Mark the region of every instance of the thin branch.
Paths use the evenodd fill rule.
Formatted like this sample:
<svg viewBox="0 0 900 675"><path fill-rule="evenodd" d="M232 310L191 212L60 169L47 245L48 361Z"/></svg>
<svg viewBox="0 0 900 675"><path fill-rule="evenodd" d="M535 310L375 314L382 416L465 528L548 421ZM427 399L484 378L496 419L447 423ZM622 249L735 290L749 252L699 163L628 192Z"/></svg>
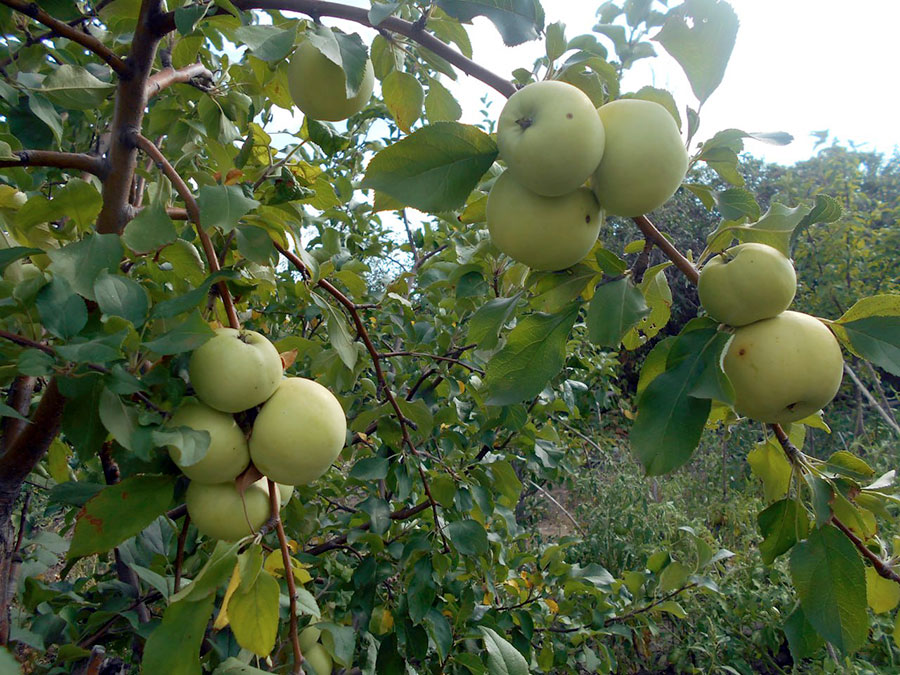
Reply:
<svg viewBox="0 0 900 675"><path fill-rule="evenodd" d="M640 614L644 613L665 602L685 591L696 586L694 582L683 585L679 588L644 606L621 615L608 618L604 623L605 627L616 623L623 622Z"/></svg>
<svg viewBox="0 0 900 675"><path fill-rule="evenodd" d="M552 495L552 494L533 480L529 480L530 484L534 487L558 508L570 521L581 534L582 536L586 536L586 532L569 511L556 499Z"/></svg>
<svg viewBox="0 0 900 675"><path fill-rule="evenodd" d="M190 189L182 178L156 145L149 139L137 132L133 132L131 136L135 144L149 156L172 183L174 187L185 203L189 218L194 224L202 245L211 272L215 273L221 270L216 252L208 235L201 225L199 206ZM240 329L240 322L229 290L225 281L221 280L217 284L218 291L224 305L230 326L235 329Z"/></svg>
<svg viewBox="0 0 900 675"><path fill-rule="evenodd" d="M848 527L833 514L831 520L836 527L844 533L844 534L864 557L868 560L879 575L884 578L900 584L900 576L886 563L877 555L869 549L861 539Z"/></svg>
<svg viewBox="0 0 900 675"><path fill-rule="evenodd" d="M654 225L646 216L642 215L632 219L647 239L653 242L675 265L695 286L699 280L699 273L696 268Z"/></svg>
<svg viewBox="0 0 900 675"><path fill-rule="evenodd" d="M26 0L0 0L0 4L5 5L45 25L55 34L68 39L84 47L94 53L109 65L120 77L124 78L130 75L130 66L99 40L91 35L53 17L40 7L39 3Z"/></svg>
<svg viewBox="0 0 900 675"><path fill-rule="evenodd" d="M471 372L475 372L484 376L484 370L466 363L456 358L419 352L409 351L397 351L395 352L380 353L380 358L407 357L416 357L429 358L434 360L448 362L462 367L467 369Z"/></svg>
<svg viewBox="0 0 900 675"><path fill-rule="evenodd" d="M348 535L344 534L333 538L321 544L313 546L305 550L305 553L312 555L319 555L322 553L341 548L347 541ZM404 508L394 512L389 515L391 520L400 521L409 519L429 508L431 505L428 501L424 501L413 507ZM362 524L358 527L353 529L360 531L365 531L371 528L371 521Z"/></svg>
<svg viewBox="0 0 900 675"><path fill-rule="evenodd" d="M517 90L513 83L478 64L425 30L422 26L394 17L388 17L377 26L377 30L402 35L412 40L441 57L465 73L483 82L508 98ZM241 10L262 9L292 11L303 13L316 19L327 16L352 21L364 26L373 27L368 18L368 10L363 7L354 7L337 3L318 0L236 0L232 3ZM164 34L175 30L174 11L161 16L155 27L159 34Z"/></svg>
<svg viewBox="0 0 900 675"><path fill-rule="evenodd" d="M19 159L0 159L0 168L23 167L51 167L83 173L88 173L98 176L102 181L108 174L108 167L105 161L99 156L83 153L76 153L36 150L22 150L11 153Z"/></svg>
<svg viewBox="0 0 900 675"><path fill-rule="evenodd" d="M845 362L843 366L844 371L853 381L859 391L863 394L870 404L880 415L896 435L900 436L900 427L897 423L879 403L868 389L862 382L850 365Z"/></svg>
<svg viewBox="0 0 900 675"><path fill-rule="evenodd" d="M275 483L271 479L267 480L271 511L275 520L276 530L280 546L288 590L290 607L290 635L294 657L293 674L298 675L302 672L302 664L304 660L300 647L298 633L297 606L297 594L289 548L280 514L279 493Z"/></svg>
<svg viewBox="0 0 900 675"><path fill-rule="evenodd" d="M177 542L177 548L174 575L173 589L175 593L179 593L181 581L185 547L188 530L190 523L190 516L186 513Z"/></svg>
<svg viewBox="0 0 900 675"><path fill-rule="evenodd" d="M203 64L198 62L179 69L168 67L148 77L146 94L148 99L157 95L167 88L176 84L190 84L204 91L210 90L213 80L213 75Z"/></svg>

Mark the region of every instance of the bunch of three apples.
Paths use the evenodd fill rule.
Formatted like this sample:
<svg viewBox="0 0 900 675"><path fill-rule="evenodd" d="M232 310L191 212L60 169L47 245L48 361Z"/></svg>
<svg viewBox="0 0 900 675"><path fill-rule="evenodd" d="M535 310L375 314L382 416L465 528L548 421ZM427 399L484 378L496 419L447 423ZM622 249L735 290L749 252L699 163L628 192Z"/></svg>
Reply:
<svg viewBox="0 0 900 675"><path fill-rule="evenodd" d="M500 157L508 167L492 186L487 203L487 224L493 243L508 256L536 270L562 270L579 262L589 253L597 239L602 222L602 212L625 217L638 216L658 208L674 195L687 170L688 158L675 119L662 105L642 99L619 99L597 108L579 88L564 82L550 80L530 84L512 95L505 105L498 120L497 141Z"/></svg>
<svg viewBox="0 0 900 675"><path fill-rule="evenodd" d="M190 480L185 499L190 519L201 533L217 539L236 540L256 532L271 516L267 477L276 483L281 507L289 500L294 486L307 484L325 473L343 448L346 435L346 419L341 405L328 389L309 379L283 376L283 362L275 346L264 336L254 331L219 328L217 334L192 353L189 363L190 381L198 400L187 399L168 420L168 427L184 426L210 434L209 448L201 460L189 463L176 446L168 446L170 456ZM235 481L252 462L265 477L240 492ZM233 414L255 409L260 406L248 438Z"/></svg>

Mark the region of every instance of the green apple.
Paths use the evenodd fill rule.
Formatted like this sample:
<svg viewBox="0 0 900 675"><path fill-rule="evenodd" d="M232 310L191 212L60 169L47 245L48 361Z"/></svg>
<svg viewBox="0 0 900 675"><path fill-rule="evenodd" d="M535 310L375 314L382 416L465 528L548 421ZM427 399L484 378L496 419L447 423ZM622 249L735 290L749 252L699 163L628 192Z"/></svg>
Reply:
<svg viewBox="0 0 900 675"><path fill-rule="evenodd" d="M254 533L269 520L271 513L266 479L261 479L251 485L246 489L242 498L233 482L206 484L193 481L188 486L185 499L188 513L192 522L202 534L212 538L227 541L235 541Z"/></svg>
<svg viewBox="0 0 900 675"><path fill-rule="evenodd" d="M295 486L282 483L276 483L279 492L280 500L280 507L283 508L290 500L293 495L294 487Z"/></svg>
<svg viewBox="0 0 900 675"><path fill-rule="evenodd" d="M604 153L605 137L604 128L596 109L588 96L575 86L562 81L543 81L528 85L511 96L501 112L497 126L497 141L500 157L506 164L510 173L523 185L531 191L544 196L558 196L573 192L585 183L597 167Z"/></svg>
<svg viewBox="0 0 900 675"><path fill-rule="evenodd" d="M307 650L302 650L304 661L304 667L310 666L316 675L331 675L333 667L333 660L331 656L322 644L317 643Z"/></svg>
<svg viewBox="0 0 900 675"><path fill-rule="evenodd" d="M536 270L559 270L571 267L586 256L597 240L602 220L599 206L591 190L582 187L562 196L548 197L535 194L520 184L512 175L511 171L505 171L495 182L489 194L486 210L487 223L492 241L506 255Z"/></svg>
<svg viewBox="0 0 900 675"><path fill-rule="evenodd" d="M284 379L278 389L262 407L254 422L249 444L251 458L255 466L266 476L277 482L293 485L306 485L325 473L340 453L344 445L347 427L345 414L339 402L328 389L311 380L294 377Z"/></svg>
<svg viewBox="0 0 900 675"><path fill-rule="evenodd" d="M318 50L309 40L305 40L296 49L288 67L288 81L289 91L294 102L301 111L309 117L318 120L338 121L346 119L363 109L371 97L374 86L374 73L371 61L367 58L363 79L356 93L352 96L347 95L345 71Z"/></svg>
<svg viewBox="0 0 900 675"><path fill-rule="evenodd" d="M214 336L192 353L189 363L189 377L197 396L206 404L220 411L232 413L246 410L262 403L270 397L282 380L283 370L281 358L276 348L266 337L254 331L219 328Z"/></svg>
<svg viewBox="0 0 900 675"><path fill-rule="evenodd" d="M318 642L322 631L314 626L310 625L303 629L300 633L298 638L301 651L305 654L309 650Z"/></svg>
<svg viewBox="0 0 900 675"><path fill-rule="evenodd" d="M187 401L178 408L167 423L169 427L185 426L200 431L207 431L211 439L206 455L198 462L186 466L180 460L180 450L174 446L168 446L169 454L185 475L193 481L201 483L220 483L232 481L248 467L250 461L248 445L244 433L235 421L231 414L222 412L197 401Z"/></svg>
<svg viewBox="0 0 900 675"><path fill-rule="evenodd" d="M786 311L774 317L737 328L726 349L722 367L734 386L736 397L734 408L739 413L760 422L785 424L802 419L820 410L834 398L840 386L843 373L843 361L840 346L831 331L819 320L809 315L792 311Z"/></svg>
<svg viewBox="0 0 900 675"><path fill-rule="evenodd" d="M652 211L661 206L675 193L684 178L688 165L688 156L674 118L662 105L649 101L637 99L622 99L605 104L598 109L606 134L606 145L602 159L592 177L591 184L601 207L611 214L626 217L633 217Z"/></svg>
<svg viewBox="0 0 900 675"><path fill-rule="evenodd" d="M740 326L776 316L790 306L796 291L796 274L790 260L775 248L761 243L744 243L731 248L710 259L700 272L698 287L700 303L710 316L719 322L734 326Z"/></svg>

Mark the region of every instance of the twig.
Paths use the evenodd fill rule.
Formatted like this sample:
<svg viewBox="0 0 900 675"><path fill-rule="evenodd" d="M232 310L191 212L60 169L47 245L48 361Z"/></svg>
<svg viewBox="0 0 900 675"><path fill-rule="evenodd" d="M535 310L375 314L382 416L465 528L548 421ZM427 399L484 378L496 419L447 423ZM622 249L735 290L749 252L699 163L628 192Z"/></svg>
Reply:
<svg viewBox="0 0 900 675"><path fill-rule="evenodd" d="M108 175L108 167L105 161L99 156L83 153L77 153L37 150L19 150L12 153L19 159L0 159L0 168L21 167L49 167L97 175L102 181Z"/></svg>
<svg viewBox="0 0 900 675"><path fill-rule="evenodd" d="M280 514L279 494L276 485L271 479L267 479L271 511L275 519L276 529L280 546L289 596L290 610L290 635L294 657L293 674L298 675L302 672L302 664L304 660L299 644L297 612L297 595L292 564L288 544Z"/></svg>
<svg viewBox="0 0 900 675"><path fill-rule="evenodd" d="M5 5L45 25L55 34L68 39L84 47L94 53L104 61L121 77L126 77L131 73L128 64L120 58L99 40L91 35L53 17L40 7L39 3L26 0L0 0L0 4Z"/></svg>
<svg viewBox="0 0 900 675"><path fill-rule="evenodd" d="M591 438L559 419L555 418L558 423L566 429L586 442L603 455L607 460L611 460L609 453Z"/></svg>
<svg viewBox="0 0 900 675"><path fill-rule="evenodd" d="M569 511L556 499L548 491L533 480L529 480L532 486L536 488L540 492L550 501L561 510L564 515L565 515L581 534L582 536L586 536L586 532Z"/></svg>
<svg viewBox="0 0 900 675"><path fill-rule="evenodd" d="M186 513L179 535L177 542L177 548L174 575L173 589L174 593L178 593L180 589L185 548L186 541L188 530L190 523L190 516Z"/></svg>
<svg viewBox="0 0 900 675"><path fill-rule="evenodd" d="M348 535L344 534L333 538L321 544L313 546L305 550L305 553L312 555L318 555L332 550L339 549L347 542ZM430 504L427 500L412 507L408 507L394 512L389 515L391 520L400 521L409 519L429 508ZM355 530L365 531L371 528L371 521L359 525Z"/></svg>
<svg viewBox="0 0 900 675"><path fill-rule="evenodd" d="M475 372L483 376L485 372L481 369L466 363L456 358L419 352L409 351L397 351L395 352L380 353L381 358L406 357L416 357L429 358L434 360L448 362L462 367L467 369L471 372Z"/></svg>
<svg viewBox="0 0 900 675"><path fill-rule="evenodd" d="M202 245L211 272L215 273L221 270L216 252L208 235L201 225L199 206L190 189L182 178L156 145L149 139L137 132L132 132L131 136L135 144L149 156L172 183L179 195L185 203L189 218L194 224ZM224 280L217 282L217 287L225 309L231 328L240 329L240 322L230 293Z"/></svg>
<svg viewBox="0 0 900 675"><path fill-rule="evenodd" d="M198 62L178 69L169 66L149 77L147 83L147 99L157 95L170 86L180 83L189 83L203 91L210 90L213 80L213 75L203 64Z"/></svg>
<svg viewBox="0 0 900 675"><path fill-rule="evenodd" d="M845 362L843 366L844 371L853 381L857 388L873 407L880 415L895 434L900 435L900 426L882 407L863 383L852 368Z"/></svg>
<svg viewBox="0 0 900 675"><path fill-rule="evenodd" d="M101 645L95 645L92 650L85 670L83 675L99 675L101 667L106 655L105 648Z"/></svg>
<svg viewBox="0 0 900 675"><path fill-rule="evenodd" d="M695 267L653 224L646 216L642 215L632 219L647 239L653 242L675 265L695 286L699 280L699 273Z"/></svg>
<svg viewBox="0 0 900 675"><path fill-rule="evenodd" d="M692 582L684 585L677 589L665 595L649 604L637 609L633 610L622 615L611 617L605 620L604 625L606 627L615 623L623 622L640 614L644 613L676 596L685 591L698 585Z"/></svg>
<svg viewBox="0 0 900 675"><path fill-rule="evenodd" d="M879 575L884 578L900 584L900 576L886 563L877 555L869 549L861 539L840 520L833 514L831 520L836 527L844 533L844 534L864 557L868 560Z"/></svg>

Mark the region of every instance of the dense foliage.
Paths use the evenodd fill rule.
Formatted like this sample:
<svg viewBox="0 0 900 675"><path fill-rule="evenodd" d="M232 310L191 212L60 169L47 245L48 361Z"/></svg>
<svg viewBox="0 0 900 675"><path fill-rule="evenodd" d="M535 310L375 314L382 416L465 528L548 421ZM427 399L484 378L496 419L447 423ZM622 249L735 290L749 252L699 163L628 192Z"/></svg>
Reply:
<svg viewBox="0 0 900 675"><path fill-rule="evenodd" d="M336 667L352 673L571 673L639 670L773 672L810 657L817 668L889 667L899 655L890 638L900 593L893 522L898 498L887 451L900 431L892 413L900 371L898 269L898 160L834 146L789 170L742 157L745 139L784 144L789 136L728 130L698 142L698 112L724 76L738 24L732 8L719 0L605 2L592 33L581 35L546 21L538 0L374 3L366 9L312 0L224 0L163 3L159 0L0 0L3 61L0 82L0 377L5 403L0 403L0 672L300 673L298 629L315 624ZM588 258L564 272L534 272L499 253L484 228L487 193L499 174L492 105L478 125L465 124L451 84L463 72L506 96L533 79L559 78L582 88L596 106L624 95L660 102L673 114L691 152L691 169L676 197L649 218L609 218ZM164 423L191 391L187 359L220 326L240 324L275 341L289 374L313 378L336 394L349 420L347 447L325 477L296 489L284 509L254 536L232 544L200 536L184 513L185 481L165 450L169 444L198 459L207 450L196 436ZM852 373L832 407L786 428L739 420L720 358L730 333L702 314L694 291L698 265L736 240L765 242L794 257L801 282L795 307L829 320ZM370 54L377 96L344 124L290 116L289 58L300 38L311 39L357 83ZM540 38L547 55L515 71L512 83L473 62L467 22L483 14L510 45ZM658 56L681 64L697 100L686 105L659 88L620 92L621 75L637 60Z"/></svg>

